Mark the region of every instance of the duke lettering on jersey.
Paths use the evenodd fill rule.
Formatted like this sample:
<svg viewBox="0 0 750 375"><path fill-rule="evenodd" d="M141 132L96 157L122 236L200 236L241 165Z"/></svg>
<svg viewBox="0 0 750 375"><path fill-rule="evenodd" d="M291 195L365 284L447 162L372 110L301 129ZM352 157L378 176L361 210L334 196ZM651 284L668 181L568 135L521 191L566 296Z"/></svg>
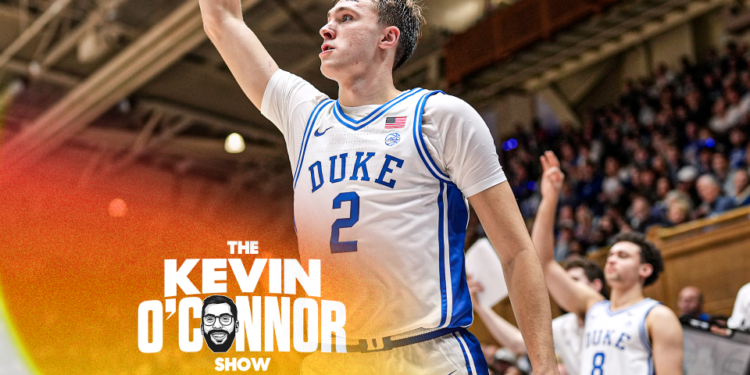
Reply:
<svg viewBox="0 0 750 375"><path fill-rule="evenodd" d="M592 346L596 347L613 346L618 349L625 350L625 346L632 337L626 333L619 330L612 329L604 330L599 329L592 332L586 332L585 348Z"/></svg>
<svg viewBox="0 0 750 375"><path fill-rule="evenodd" d="M581 358L581 374L605 375L623 375L640 374L649 375L653 374L652 350L645 321L648 313L660 303L648 298L629 307L613 312L609 301L602 301L592 306L586 316L583 354Z"/></svg>
<svg viewBox="0 0 750 375"><path fill-rule="evenodd" d="M332 184L340 183L348 177L348 181L355 181L359 180L369 182L370 180L367 163L377 154L369 151L363 160L364 152L356 152L356 161L350 175L348 174L347 161L349 153L331 156L328 160L328 164L330 168L329 178L328 182ZM399 169L403 168L405 161L389 154L385 154L383 163L377 179L373 182L393 189L396 183L396 179L386 179L394 172L394 168ZM327 167L320 161L315 161L309 168L311 184L313 193L322 187L326 182L324 178L323 169ZM359 179L359 173L363 175Z"/></svg>
<svg viewBox="0 0 750 375"><path fill-rule="evenodd" d="M350 118L336 101L322 101L310 115L298 155L294 159L295 218L301 259L321 259L324 293L329 298L343 302L347 309L346 333L353 338L383 337L418 330L428 330L451 327L468 327L473 318L463 263L463 246L468 218L468 208L464 196L451 179L433 160L421 130L425 105L429 97L437 93L414 88L358 119ZM399 127L388 126L388 117L399 118Z"/></svg>

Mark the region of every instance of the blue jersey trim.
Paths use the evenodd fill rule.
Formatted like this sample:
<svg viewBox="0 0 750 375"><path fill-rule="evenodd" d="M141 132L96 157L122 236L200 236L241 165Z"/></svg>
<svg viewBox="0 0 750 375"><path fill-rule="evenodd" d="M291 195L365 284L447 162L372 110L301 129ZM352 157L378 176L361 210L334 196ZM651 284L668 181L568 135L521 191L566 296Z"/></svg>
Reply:
<svg viewBox="0 0 750 375"><path fill-rule="evenodd" d="M413 137L418 153L424 164L432 175L441 182L447 183L451 183L450 177L443 173L437 166L426 147L424 140L422 137L422 129L423 113L426 102L429 97L438 93L443 93L439 91L431 92L424 95L420 100L415 111L415 123L413 127Z"/></svg>
<svg viewBox="0 0 750 375"><path fill-rule="evenodd" d="M296 185L299 177L305 154L307 145L308 145L311 134L318 117L325 107L333 102L332 100L328 99L320 103L316 107L311 114L306 127L304 135L303 142L300 149L300 153L298 159L297 165L295 169L293 188L296 189Z"/></svg>
<svg viewBox="0 0 750 375"><path fill-rule="evenodd" d="M389 110L396 105L410 97L425 90L421 89L413 89L399 95L399 96L384 104L380 107L361 120L355 120L345 115L338 101L335 102L334 111L333 110L334 115L341 124L353 130L359 130L372 123L384 115Z"/></svg>
<svg viewBox="0 0 750 375"><path fill-rule="evenodd" d="M464 341L468 349L468 353L474 365L475 370L478 375L489 375L489 369L482 350L481 345L474 335L466 329L462 329L458 331L458 333Z"/></svg>
<svg viewBox="0 0 750 375"><path fill-rule="evenodd" d="M648 315L652 309L661 304L662 303L656 302L646 310L640 323L639 328L639 334L641 342L644 347L650 355L652 352L652 348L649 340L648 335L646 324L646 320Z"/></svg>
<svg viewBox="0 0 750 375"><path fill-rule="evenodd" d="M449 249L450 271L453 301L451 319L449 327L467 327L471 325L473 321L473 313L470 294L466 278L464 249L466 230L469 218L469 212L463 195L456 185L452 184L447 184L448 211L448 227Z"/></svg>
<svg viewBox="0 0 750 375"><path fill-rule="evenodd" d="M456 339L458 343L461 348L464 359L466 364L466 368L469 375L472 375L473 373L471 369L471 363L469 362L469 358L467 354L466 350L457 333L453 333L454 338Z"/></svg>

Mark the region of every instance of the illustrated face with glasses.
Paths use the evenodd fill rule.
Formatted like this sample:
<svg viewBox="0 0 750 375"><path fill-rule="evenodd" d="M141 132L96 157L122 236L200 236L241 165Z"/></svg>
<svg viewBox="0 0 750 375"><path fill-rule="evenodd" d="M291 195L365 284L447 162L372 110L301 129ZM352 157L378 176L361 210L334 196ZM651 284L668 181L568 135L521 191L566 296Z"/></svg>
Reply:
<svg viewBox="0 0 750 375"><path fill-rule="evenodd" d="M221 296L211 296L204 303L202 322L202 331L205 340L210 349L215 352L226 352L232 346L239 324L236 318L236 307L232 308L234 304L229 298Z"/></svg>

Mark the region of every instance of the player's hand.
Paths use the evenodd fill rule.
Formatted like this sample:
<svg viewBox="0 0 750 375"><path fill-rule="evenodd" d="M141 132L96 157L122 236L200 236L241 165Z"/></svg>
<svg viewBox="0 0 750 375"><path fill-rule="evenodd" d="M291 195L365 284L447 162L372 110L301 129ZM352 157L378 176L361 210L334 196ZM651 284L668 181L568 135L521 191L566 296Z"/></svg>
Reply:
<svg viewBox="0 0 750 375"><path fill-rule="evenodd" d="M540 157L543 171L541 186L542 197L544 198L557 197L562 189L564 180L564 175L560 168L560 163L555 154L551 151L546 151L544 155Z"/></svg>
<svg viewBox="0 0 750 375"><path fill-rule="evenodd" d="M483 287L481 283L478 281L473 279L471 275L467 275L467 282L473 304L477 307L479 302L478 299L478 293L482 291L483 291Z"/></svg>

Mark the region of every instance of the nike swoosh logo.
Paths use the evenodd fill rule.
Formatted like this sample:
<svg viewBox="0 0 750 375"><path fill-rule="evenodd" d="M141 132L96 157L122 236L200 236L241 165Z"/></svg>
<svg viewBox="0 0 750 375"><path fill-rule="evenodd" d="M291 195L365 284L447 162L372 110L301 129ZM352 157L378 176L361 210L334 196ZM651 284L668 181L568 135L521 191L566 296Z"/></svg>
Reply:
<svg viewBox="0 0 750 375"><path fill-rule="evenodd" d="M319 137L325 134L328 130L332 129L332 127L330 127L327 129L321 133L320 133L318 129L314 134L315 137Z"/></svg>
<svg viewBox="0 0 750 375"><path fill-rule="evenodd" d="M455 374L454 373L458 370L454 370L454 371L448 374L449 375Z"/></svg>

